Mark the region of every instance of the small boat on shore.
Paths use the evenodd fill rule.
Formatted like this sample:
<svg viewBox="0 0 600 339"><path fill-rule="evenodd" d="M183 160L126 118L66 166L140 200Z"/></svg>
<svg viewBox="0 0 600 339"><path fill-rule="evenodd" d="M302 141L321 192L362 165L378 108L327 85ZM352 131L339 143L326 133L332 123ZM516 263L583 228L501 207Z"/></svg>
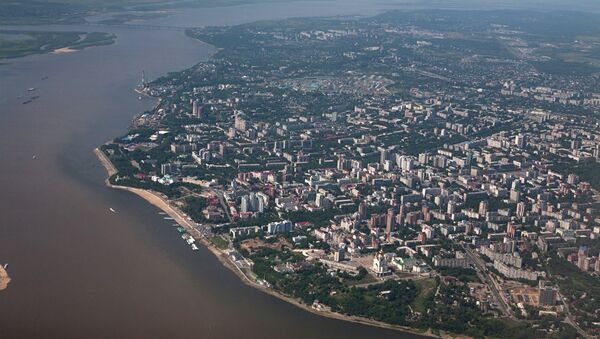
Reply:
<svg viewBox="0 0 600 339"><path fill-rule="evenodd" d="M197 245L193 243L192 242L191 247L193 251L197 251L198 249Z"/></svg>

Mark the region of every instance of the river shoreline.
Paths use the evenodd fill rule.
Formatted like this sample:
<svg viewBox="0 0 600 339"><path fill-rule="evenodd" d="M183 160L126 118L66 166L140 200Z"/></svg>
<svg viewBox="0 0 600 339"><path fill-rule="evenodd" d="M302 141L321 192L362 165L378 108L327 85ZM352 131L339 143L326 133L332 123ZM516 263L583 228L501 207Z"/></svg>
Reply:
<svg viewBox="0 0 600 339"><path fill-rule="evenodd" d="M326 310L320 311L300 302L299 300L285 295L275 290L264 286L252 280L231 261L226 251L219 249L200 234L190 221L187 216L176 207L171 204L166 197L156 192L148 190L111 184L109 178L118 172L107 156L98 148L93 150L100 162L107 172L108 176L105 180L107 186L113 188L128 191L137 195L161 210L172 218L182 227L197 240L201 242L223 265L234 273L247 285L314 314L330 318L352 322L419 335L437 338L458 338L461 336L454 336L444 333L437 335L430 330L425 332L419 331L413 328L389 324L382 322L366 318L354 316L350 316Z"/></svg>

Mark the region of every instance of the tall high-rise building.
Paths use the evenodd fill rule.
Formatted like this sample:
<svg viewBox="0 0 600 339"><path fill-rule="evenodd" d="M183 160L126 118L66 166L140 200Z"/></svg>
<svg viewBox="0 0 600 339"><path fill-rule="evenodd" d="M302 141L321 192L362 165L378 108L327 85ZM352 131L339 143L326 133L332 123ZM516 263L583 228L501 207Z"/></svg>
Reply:
<svg viewBox="0 0 600 339"><path fill-rule="evenodd" d="M239 115L235 117L234 124L235 129L236 129L243 132L247 130L247 121Z"/></svg>
<svg viewBox="0 0 600 339"><path fill-rule="evenodd" d="M391 232L394 230L395 226L395 213L394 208L390 208L387 210L386 221L386 234L388 241L391 239Z"/></svg>
<svg viewBox="0 0 600 339"><path fill-rule="evenodd" d="M397 226L401 228L403 227L405 223L406 209L405 205L400 205L398 216L397 214L396 218L396 222Z"/></svg>
<svg viewBox="0 0 600 339"><path fill-rule="evenodd" d="M350 161L344 158L344 156L339 156L338 158L337 165L337 169L340 171L342 171L350 168Z"/></svg>
<svg viewBox="0 0 600 339"><path fill-rule="evenodd" d="M256 212L263 213L265 208L268 203L268 196L262 192L256 193L253 192L248 195L242 196L240 202L240 211L244 213L251 212Z"/></svg>
<svg viewBox="0 0 600 339"><path fill-rule="evenodd" d="M359 217L361 221L366 219L366 205L364 201L361 201L359 205L358 210Z"/></svg>
<svg viewBox="0 0 600 339"><path fill-rule="evenodd" d="M481 201L479 205L479 210L478 212L480 216L485 217L488 211L488 202L486 201Z"/></svg>
<svg viewBox="0 0 600 339"><path fill-rule="evenodd" d="M512 203L513 202L518 202L521 198L521 192L518 190L514 189L510 191L509 197Z"/></svg>
<svg viewBox="0 0 600 339"><path fill-rule="evenodd" d="M374 229L379 227L379 214L372 214L369 220L368 225L369 223L369 228Z"/></svg>
<svg viewBox="0 0 600 339"><path fill-rule="evenodd" d="M508 238L514 239L516 235L517 226L510 222L507 224L506 233Z"/></svg>
<svg viewBox="0 0 600 339"><path fill-rule="evenodd" d="M421 209L421 211L423 218L424 221L427 222L431 221L431 214L429 206L426 204L424 204Z"/></svg>
<svg viewBox="0 0 600 339"><path fill-rule="evenodd" d="M398 155L397 153L396 158L396 165L403 171L410 171L414 169L415 160L411 157L403 155Z"/></svg>
<svg viewBox="0 0 600 339"><path fill-rule="evenodd" d="M204 118L203 117L203 108L196 99L192 103L192 115L197 118L200 119Z"/></svg>
<svg viewBox="0 0 600 339"><path fill-rule="evenodd" d="M454 214L456 211L456 202L452 201L449 201L447 207L447 214Z"/></svg>
<svg viewBox="0 0 600 339"><path fill-rule="evenodd" d="M519 202L517 205L516 209L516 213L517 217L521 218L525 216L526 209L526 205L525 202Z"/></svg>
<svg viewBox="0 0 600 339"><path fill-rule="evenodd" d="M580 246L578 253L578 260L577 265L580 270L587 271L589 268L587 260L588 252L587 246Z"/></svg>
<svg viewBox="0 0 600 339"><path fill-rule="evenodd" d="M343 247L339 247L334 253L334 261L339 262L344 261L345 259L345 250Z"/></svg>
<svg viewBox="0 0 600 339"><path fill-rule="evenodd" d="M551 306L555 304L557 295L557 291L554 287L546 286L544 281L540 281L539 283L538 290L538 295L539 305L547 306Z"/></svg>
<svg viewBox="0 0 600 339"><path fill-rule="evenodd" d="M470 222L467 222L465 226L465 234L469 235L473 233L475 227L474 223Z"/></svg>
<svg viewBox="0 0 600 339"><path fill-rule="evenodd" d="M385 161L390 159L390 155L388 150L386 149L382 149L380 152L380 164L384 165Z"/></svg>
<svg viewBox="0 0 600 339"><path fill-rule="evenodd" d="M519 135L515 136L514 144L518 147L520 148L524 148L526 144L525 137L523 134L517 134Z"/></svg>
<svg viewBox="0 0 600 339"><path fill-rule="evenodd" d="M567 177L567 183L571 185L577 185L579 183L580 179L578 175L574 174L569 174Z"/></svg>

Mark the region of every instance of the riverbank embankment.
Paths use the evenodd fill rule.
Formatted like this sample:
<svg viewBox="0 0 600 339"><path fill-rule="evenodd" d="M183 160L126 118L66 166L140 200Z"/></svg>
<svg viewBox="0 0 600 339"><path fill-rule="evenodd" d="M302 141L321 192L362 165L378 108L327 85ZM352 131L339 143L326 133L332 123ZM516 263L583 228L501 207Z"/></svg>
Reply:
<svg viewBox="0 0 600 339"><path fill-rule="evenodd" d="M230 260L227 251L218 248L204 237L201 234L195 226L193 221L179 209L171 204L166 197L159 193L153 191L111 184L107 178L106 183L109 187L128 191L137 195L161 210L172 218L192 236L201 243L212 253L213 253L222 264L236 274L244 283L261 291L298 307L304 310L321 316L388 329L396 330L419 335L440 338L458 338L443 333L440 335L435 335L430 331L424 332L408 327L393 325L378 321L361 317L354 316L350 316L326 310L317 310L301 302L297 299L284 295L277 291L264 285L260 284L251 278ZM108 157L97 147L94 151L110 177L118 172Z"/></svg>

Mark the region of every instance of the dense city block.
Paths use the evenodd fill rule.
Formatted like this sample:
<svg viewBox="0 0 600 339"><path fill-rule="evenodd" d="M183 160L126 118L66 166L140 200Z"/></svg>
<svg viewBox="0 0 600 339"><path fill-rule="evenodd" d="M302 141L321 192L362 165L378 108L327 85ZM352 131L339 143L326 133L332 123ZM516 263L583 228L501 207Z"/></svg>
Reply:
<svg viewBox="0 0 600 339"><path fill-rule="evenodd" d="M328 18L267 21L237 26L188 29L187 35L218 47L212 59L148 83L144 77L137 92L159 99L155 108L136 117L128 134L101 147L118 172L109 179L112 184L156 191L186 215L200 236L225 254L239 272L256 284L307 305L318 312L333 312L393 325L474 336L557 337L592 336L600 332L600 216L598 211L600 182L600 24L593 14L519 12L391 11L372 18ZM182 228L182 237L194 237Z"/></svg>

